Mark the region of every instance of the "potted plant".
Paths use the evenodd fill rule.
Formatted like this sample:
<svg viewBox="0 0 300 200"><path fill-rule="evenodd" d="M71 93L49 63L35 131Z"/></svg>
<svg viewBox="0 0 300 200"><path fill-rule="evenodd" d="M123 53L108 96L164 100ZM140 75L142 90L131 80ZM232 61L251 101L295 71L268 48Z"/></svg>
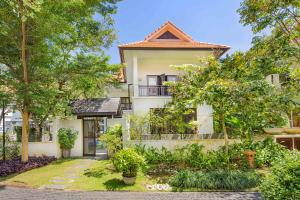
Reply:
<svg viewBox="0 0 300 200"><path fill-rule="evenodd" d="M71 150L74 146L75 142L77 138L78 132L76 131L71 130L73 129L60 128L58 131L58 141L62 150L62 156L63 158L67 158L70 157Z"/></svg>
<svg viewBox="0 0 300 200"><path fill-rule="evenodd" d="M120 172L122 172L123 180L125 184L130 185L134 184L136 180L137 173L139 169L145 166L145 162L144 158L137 153L134 149L123 149L115 154L113 158L113 163L116 169Z"/></svg>

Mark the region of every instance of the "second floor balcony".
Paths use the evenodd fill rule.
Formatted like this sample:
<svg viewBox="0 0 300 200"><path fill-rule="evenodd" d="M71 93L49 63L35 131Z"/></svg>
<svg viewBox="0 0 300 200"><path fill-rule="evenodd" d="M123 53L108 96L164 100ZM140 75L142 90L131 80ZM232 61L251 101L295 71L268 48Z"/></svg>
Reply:
<svg viewBox="0 0 300 200"><path fill-rule="evenodd" d="M171 96L171 94L169 90L169 87L167 86L158 85L156 86L143 85L139 85L138 87L139 91L139 96Z"/></svg>

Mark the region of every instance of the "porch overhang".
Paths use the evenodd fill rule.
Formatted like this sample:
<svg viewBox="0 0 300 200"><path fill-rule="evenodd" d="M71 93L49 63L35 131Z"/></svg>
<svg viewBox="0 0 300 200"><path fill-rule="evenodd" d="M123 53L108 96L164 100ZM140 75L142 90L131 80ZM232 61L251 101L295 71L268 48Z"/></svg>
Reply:
<svg viewBox="0 0 300 200"><path fill-rule="evenodd" d="M120 116L120 102L121 104L120 98L91 98L89 99L85 99L75 100L70 103L71 109L72 109L72 113L78 117L76 118L91 117L113 117Z"/></svg>

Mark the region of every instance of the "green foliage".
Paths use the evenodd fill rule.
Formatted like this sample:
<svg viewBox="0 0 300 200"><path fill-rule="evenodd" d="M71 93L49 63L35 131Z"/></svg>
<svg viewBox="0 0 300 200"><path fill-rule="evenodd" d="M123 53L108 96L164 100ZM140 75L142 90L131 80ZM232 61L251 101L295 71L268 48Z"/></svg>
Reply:
<svg viewBox="0 0 300 200"><path fill-rule="evenodd" d="M122 128L121 124L116 124L112 127L108 128L108 129L105 134L110 135L114 135L120 138L122 137Z"/></svg>
<svg viewBox="0 0 300 200"><path fill-rule="evenodd" d="M101 135L99 139L104 142L108 150L109 154L110 155L111 155L122 149L122 126L119 124L117 124L113 127L108 129L105 134Z"/></svg>
<svg viewBox="0 0 300 200"><path fill-rule="evenodd" d="M273 167L271 167L271 172L264 178L260 187L264 199L269 200L298 200L300 196L300 156L299 152L291 152L293 153L288 153L281 159L277 160Z"/></svg>
<svg viewBox="0 0 300 200"><path fill-rule="evenodd" d="M236 167L245 168L247 168L246 157L245 159L244 151L250 149L256 152L255 157L256 167L258 168L265 167L269 167L273 165L276 161L282 159L286 153L289 153L287 149L281 145L275 142L273 138L268 137L263 140L254 142L249 146L249 144L245 143L241 143L230 145L229 152L230 159L230 163L235 164L236 164Z"/></svg>
<svg viewBox="0 0 300 200"><path fill-rule="evenodd" d="M19 156L20 154L20 144L18 142L11 140L11 138L7 135L6 134L5 146L5 150L6 160L10 160L15 158ZM0 136L0 160L4 159L3 158L3 138L1 134Z"/></svg>
<svg viewBox="0 0 300 200"><path fill-rule="evenodd" d="M219 124L226 140L227 129L230 128L230 133L234 132L242 138L251 142L254 134L262 133L264 127L268 127L281 126L286 123L286 111L290 109L290 103L297 93L289 93L285 90L278 90L275 86L268 83L265 78L270 72L268 67L263 68L263 65L258 65L255 59L255 52L250 52L244 53L238 52L220 61L212 58L202 60L199 66L194 66L188 65L176 67L183 72L179 82L171 84L171 90L174 97L172 102L175 107L184 105L189 106L194 106L206 103L212 106L214 111L214 115L219 119Z"/></svg>
<svg viewBox="0 0 300 200"><path fill-rule="evenodd" d="M265 0L245 0L241 3L241 7L237 10L241 16L241 22L245 25L251 25L252 29L255 33L260 32L268 28L272 28L277 27L281 29L282 31L286 32L290 31L295 28L299 25L299 18L298 20L299 14L300 4L298 0L291 0L287 1L279 0L271 0L273 1Z"/></svg>
<svg viewBox="0 0 300 200"><path fill-rule="evenodd" d="M214 151L210 151L205 153L202 145L194 144L190 144L192 145L187 145L181 148L178 148L173 151L170 151L165 148L160 149L152 147L146 148L140 145L136 146L137 152L144 157L148 166L148 173L172 173L177 170L186 168L195 169L207 170L214 169L223 169L228 167L228 161L229 159L223 149L218 150Z"/></svg>
<svg viewBox="0 0 300 200"><path fill-rule="evenodd" d="M136 177L137 173L139 169L145 166L145 162L144 158L140 155L133 149L123 149L115 154L112 161L116 169L122 173L124 177Z"/></svg>
<svg viewBox="0 0 300 200"><path fill-rule="evenodd" d="M59 128L57 136L58 136L58 140L61 149L71 149L73 148L78 135L78 132L76 131L71 130L73 129Z"/></svg>
<svg viewBox="0 0 300 200"><path fill-rule="evenodd" d="M287 105L296 103L291 100L290 96L299 93L300 89L299 84L300 77L297 71L299 71L297 65L300 61L300 41L299 43L300 31L299 27L300 25L299 17L300 9L300 4L298 0L288 0L290 1L275 0L271 1L267 0L243 0L238 11L241 17L240 20L243 25L250 25L253 31L256 35L253 39L253 46L248 53L252 59L252 63L262 69L265 69L266 75L271 74L280 74L281 90L286 92L286 96L278 101L278 104ZM257 36L258 33L262 33L263 36ZM286 111L288 112L292 109L288 109Z"/></svg>
<svg viewBox="0 0 300 200"><path fill-rule="evenodd" d="M104 50L109 47L116 38L112 16L116 11L116 4L119 0L94 0L90 1L74 0L37 0L33 1L23 0L2 0L0 4L1 9L0 14L0 93L3 91L9 95L19 111L23 111L25 105L30 114L30 116L36 126L42 127L49 117L60 115L64 115L69 112L68 104L70 99L88 97L92 95L94 97L103 95L105 86L117 84L116 72L119 73L120 65L109 65L109 57L104 54ZM28 78L29 84L24 83L23 71L23 67L21 63L21 53L20 46L23 35L25 39L26 56L25 61L28 67ZM22 35L20 31L21 23L24 23L26 34ZM21 9L20 3L24 3L24 9ZM21 16L23 10L23 18Z"/></svg>
<svg viewBox="0 0 300 200"><path fill-rule="evenodd" d="M150 133L150 123L149 125L150 118L149 114L145 115L142 115L144 116L138 115L130 115L128 116L130 123L130 139L135 140L142 140L142 135Z"/></svg>
<svg viewBox="0 0 300 200"><path fill-rule="evenodd" d="M264 166L268 167L280 160L290 151L285 148L285 147L275 142L273 138L267 138L262 141L254 143L254 149L256 153L255 158L257 167L261 167Z"/></svg>
<svg viewBox="0 0 300 200"><path fill-rule="evenodd" d="M137 152L144 157L148 167L148 173L172 173L177 170L183 169L200 170L207 171L217 169L232 169L247 170L248 166L246 158L244 154L245 150L251 149L256 152L255 159L257 168L273 166L272 164L283 157L288 151L282 145L275 143L272 138L267 138L261 141L254 142L251 147L244 143L240 143L229 145L228 154L226 152L224 146L216 150L204 152L202 145L194 144L189 145L170 151L165 148L160 149L152 147L147 148L144 146L138 145L135 147Z"/></svg>
<svg viewBox="0 0 300 200"><path fill-rule="evenodd" d="M204 189L214 190L218 189L223 190L232 190L237 191L245 189L252 188L258 186L261 177L259 174L252 172L247 172L235 170L236 171L220 170L205 172L193 172L188 170L184 170L179 172L172 177L170 181L170 185L180 190L187 189L195 189L206 190Z"/></svg>

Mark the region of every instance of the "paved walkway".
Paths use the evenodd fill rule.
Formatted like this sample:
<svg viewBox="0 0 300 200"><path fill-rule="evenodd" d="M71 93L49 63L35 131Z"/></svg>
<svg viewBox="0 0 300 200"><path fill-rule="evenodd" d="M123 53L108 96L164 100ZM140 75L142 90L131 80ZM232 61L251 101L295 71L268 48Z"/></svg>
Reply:
<svg viewBox="0 0 300 200"><path fill-rule="evenodd" d="M257 200L261 199L259 193L241 192L197 192L181 193L161 192L163 193L155 192L148 192L144 193L140 192L88 192L70 191L48 190L40 190L19 188L7 187L2 187L0 190L0 200L51 200L83 200L87 199L91 200L95 199L106 200L186 200L249 200Z"/></svg>

